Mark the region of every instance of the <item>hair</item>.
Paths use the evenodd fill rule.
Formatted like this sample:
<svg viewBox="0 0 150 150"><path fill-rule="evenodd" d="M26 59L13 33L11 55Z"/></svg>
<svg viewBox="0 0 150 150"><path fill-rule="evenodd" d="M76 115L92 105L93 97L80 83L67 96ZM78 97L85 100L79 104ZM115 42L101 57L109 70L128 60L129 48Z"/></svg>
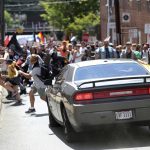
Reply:
<svg viewBox="0 0 150 150"><path fill-rule="evenodd" d="M32 54L30 60L31 63L36 63L38 60L38 55L34 54Z"/></svg>
<svg viewBox="0 0 150 150"><path fill-rule="evenodd" d="M14 60L12 63L8 65L8 76L10 77L14 77L18 75L18 72L16 68L16 62Z"/></svg>

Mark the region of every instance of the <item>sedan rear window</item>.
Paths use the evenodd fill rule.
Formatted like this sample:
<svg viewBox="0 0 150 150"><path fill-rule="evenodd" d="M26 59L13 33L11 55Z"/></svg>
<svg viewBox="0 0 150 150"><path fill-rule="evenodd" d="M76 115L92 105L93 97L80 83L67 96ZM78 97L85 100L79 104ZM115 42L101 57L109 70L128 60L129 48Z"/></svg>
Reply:
<svg viewBox="0 0 150 150"><path fill-rule="evenodd" d="M100 64L91 66L81 67L77 69L74 77L74 81L84 80L100 78L107 78L116 77L127 76L144 75L148 75L149 73L146 69L136 63L117 63L115 64Z"/></svg>

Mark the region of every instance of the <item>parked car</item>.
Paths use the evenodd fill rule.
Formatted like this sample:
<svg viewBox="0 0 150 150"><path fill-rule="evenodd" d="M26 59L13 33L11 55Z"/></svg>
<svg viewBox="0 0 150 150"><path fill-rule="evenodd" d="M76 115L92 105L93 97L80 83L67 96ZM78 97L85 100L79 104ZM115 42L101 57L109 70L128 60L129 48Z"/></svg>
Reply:
<svg viewBox="0 0 150 150"><path fill-rule="evenodd" d="M96 127L100 128L100 125L118 124L125 123L138 123L149 126L150 124L150 73L147 69L137 62L133 60L121 59L109 60L94 60L70 64L64 67L61 72L57 77L54 84L48 87L46 91L49 114L49 127L55 127L59 124L64 126L64 131L67 142L74 140L75 133L91 129Z"/></svg>

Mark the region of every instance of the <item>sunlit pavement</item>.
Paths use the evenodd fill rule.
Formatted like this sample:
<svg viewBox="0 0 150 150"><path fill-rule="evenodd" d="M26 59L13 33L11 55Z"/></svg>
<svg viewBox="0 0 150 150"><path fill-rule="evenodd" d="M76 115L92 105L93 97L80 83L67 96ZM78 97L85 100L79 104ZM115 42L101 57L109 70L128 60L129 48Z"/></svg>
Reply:
<svg viewBox="0 0 150 150"><path fill-rule="evenodd" d="M2 118L0 122L0 150L70 150L74 149L79 150L94 150L109 149L114 150L118 149L127 150L150 150L150 133L147 127L130 127L128 128L123 126L119 127L103 128L100 130L95 132L83 133L80 134L77 141L75 143L69 144L65 142L63 131L61 127L49 129L48 126L48 117L47 106L45 102L41 100L37 94L35 103L36 113L30 114L25 114L25 112L29 106L29 98L27 94L22 96L23 101L23 105L16 106L14 100L3 100Z"/></svg>

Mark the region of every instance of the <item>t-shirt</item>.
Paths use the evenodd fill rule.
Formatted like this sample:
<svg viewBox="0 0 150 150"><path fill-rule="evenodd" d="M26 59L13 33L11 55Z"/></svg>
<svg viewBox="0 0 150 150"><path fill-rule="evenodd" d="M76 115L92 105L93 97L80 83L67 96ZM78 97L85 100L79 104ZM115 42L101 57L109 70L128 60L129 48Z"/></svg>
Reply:
<svg viewBox="0 0 150 150"><path fill-rule="evenodd" d="M134 53L137 59L141 59L142 55L141 57L141 52L137 51L134 51Z"/></svg>
<svg viewBox="0 0 150 150"><path fill-rule="evenodd" d="M132 53L133 52L129 52L126 54L126 58L127 58L131 59Z"/></svg>
<svg viewBox="0 0 150 150"><path fill-rule="evenodd" d="M46 87L42 81L40 80L38 76L42 75L41 74L41 70L40 67L34 67L32 71L30 73L32 76L33 77L34 85L37 89L42 88L46 88Z"/></svg>

